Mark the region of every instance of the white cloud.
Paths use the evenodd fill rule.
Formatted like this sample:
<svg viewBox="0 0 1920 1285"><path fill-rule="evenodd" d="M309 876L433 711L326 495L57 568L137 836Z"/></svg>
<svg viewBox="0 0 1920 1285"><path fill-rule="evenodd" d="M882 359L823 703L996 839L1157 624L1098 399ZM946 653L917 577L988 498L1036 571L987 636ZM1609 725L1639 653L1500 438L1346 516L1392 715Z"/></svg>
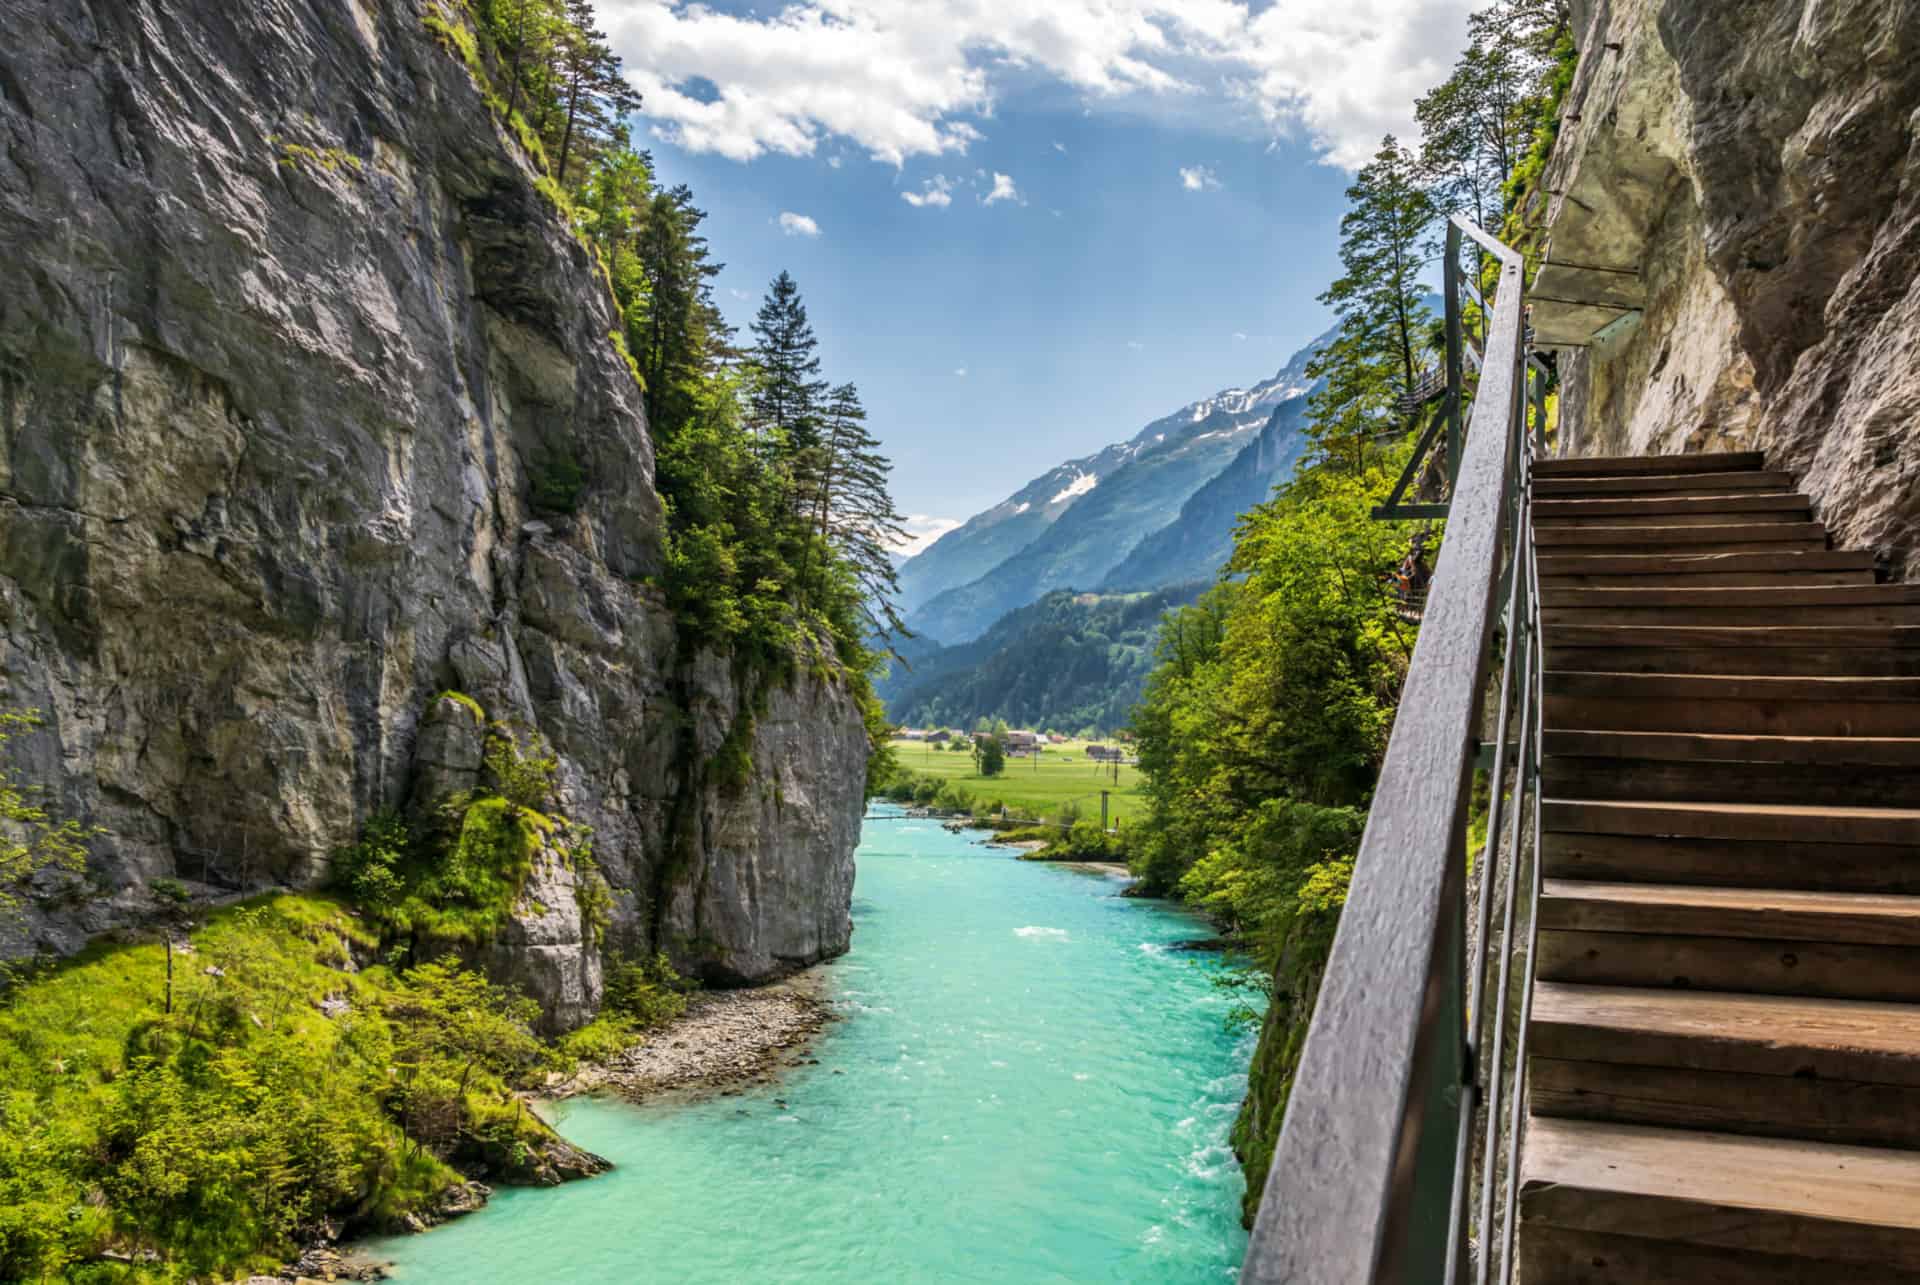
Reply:
<svg viewBox="0 0 1920 1285"><path fill-rule="evenodd" d="M1136 351L1140 351L1144 350L1144 344L1138 341L1128 341L1126 346L1129 350Z"/></svg>
<svg viewBox="0 0 1920 1285"><path fill-rule="evenodd" d="M778 217L778 224L786 235L812 238L820 236L820 228L816 221L810 217L789 211L782 211Z"/></svg>
<svg viewBox="0 0 1920 1285"><path fill-rule="evenodd" d="M954 373L956 377L965 378L968 374L968 367L960 367L955 369Z"/></svg>
<svg viewBox="0 0 1920 1285"><path fill-rule="evenodd" d="M836 138L896 166L911 156L965 153L1013 81L1051 80L1079 94L1087 110L1176 111L1237 134L1255 128L1280 136L1304 136L1328 161L1351 168L1365 161L1387 130L1412 136L1412 99L1440 79L1464 40L1464 18L1474 0L1346 0L1332 9L1321 0L1060 0L993 3L988 0L784 0L764 14L726 13L694 0L601 0L600 12L657 133L680 146L744 161L770 153L808 157Z"/></svg>
<svg viewBox="0 0 1920 1285"><path fill-rule="evenodd" d="M1235 331L1232 336L1233 340L1237 343L1243 343L1248 341L1249 337L1247 333Z"/></svg>
<svg viewBox="0 0 1920 1285"><path fill-rule="evenodd" d="M943 175L937 175L925 181L920 191L901 191L901 198L910 205L917 208L924 207L944 208L951 205L951 196L952 182Z"/></svg>
<svg viewBox="0 0 1920 1285"><path fill-rule="evenodd" d="M1178 171L1183 188L1190 191L1215 190L1221 186L1220 180L1208 166L1195 166L1193 167L1181 167Z"/></svg>
<svg viewBox="0 0 1920 1285"><path fill-rule="evenodd" d="M948 532L963 524L958 520L926 515L915 514L906 516L902 523L907 537L894 545L894 551L902 557L910 557L923 551Z"/></svg>
<svg viewBox="0 0 1920 1285"><path fill-rule="evenodd" d="M1018 203L1023 203L1013 179L1008 175L996 172L992 176L992 188L981 200L983 204L990 205L1002 201L1012 201Z"/></svg>
<svg viewBox="0 0 1920 1285"><path fill-rule="evenodd" d="M1065 144L1057 141L1052 143L1053 150L1061 154L1067 154L1068 150Z"/></svg>

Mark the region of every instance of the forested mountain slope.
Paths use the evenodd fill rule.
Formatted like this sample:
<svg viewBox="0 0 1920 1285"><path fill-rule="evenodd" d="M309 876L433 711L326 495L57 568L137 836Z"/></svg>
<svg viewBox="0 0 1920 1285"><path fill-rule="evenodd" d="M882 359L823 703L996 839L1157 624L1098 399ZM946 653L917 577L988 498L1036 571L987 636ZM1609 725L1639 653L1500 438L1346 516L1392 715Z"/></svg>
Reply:
<svg viewBox="0 0 1920 1285"><path fill-rule="evenodd" d="M1012 725L1072 733L1093 730L1105 735L1127 724L1152 664L1162 614L1192 602L1205 586L1199 583L1137 594L1088 594L1059 590L1005 616L977 640L923 655L910 671L898 666L878 687L892 720L903 725L973 727L980 718L1003 719Z"/></svg>

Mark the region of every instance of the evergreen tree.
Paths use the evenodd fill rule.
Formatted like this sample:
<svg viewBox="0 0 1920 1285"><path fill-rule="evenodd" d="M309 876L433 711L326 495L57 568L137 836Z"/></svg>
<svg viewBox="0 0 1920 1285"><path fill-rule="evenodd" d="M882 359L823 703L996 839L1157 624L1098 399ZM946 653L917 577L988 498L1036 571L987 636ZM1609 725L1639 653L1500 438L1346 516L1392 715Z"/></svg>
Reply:
<svg viewBox="0 0 1920 1285"><path fill-rule="evenodd" d="M1436 215L1433 200L1421 183L1419 167L1410 152L1389 135L1346 192L1350 205L1340 224L1343 273L1319 299L1336 310L1341 322L1335 340L1309 364L1308 373L1328 381L1309 401L1313 437L1320 459L1345 458L1356 471L1364 465L1366 445L1372 436L1389 428L1396 397L1412 391L1417 381L1419 353L1426 345L1429 332L1421 282L1423 236Z"/></svg>
<svg viewBox="0 0 1920 1285"><path fill-rule="evenodd" d="M854 385L845 384L832 389L824 408L822 444L809 454L819 463L808 479L813 492L815 533L835 550L854 577L871 631L884 640L906 633L892 602L899 592L893 552L907 537L889 491L891 463L880 451L879 444L866 427L866 414Z"/></svg>
<svg viewBox="0 0 1920 1285"><path fill-rule="evenodd" d="M593 154L622 137L621 118L640 107L640 96L626 82L620 68L620 60L606 42L606 34L595 27L592 0L565 0L565 23L558 46L558 86L564 120L554 170L555 177L565 185L575 143L580 144L582 153Z"/></svg>
<svg viewBox="0 0 1920 1285"><path fill-rule="evenodd" d="M1428 174L1431 193L1442 210L1468 212L1481 226L1490 226L1501 206L1503 190L1530 141L1545 78L1553 65L1552 45L1568 18L1554 0L1501 0L1469 17L1469 43L1447 80L1416 101L1416 112L1423 134L1421 162Z"/></svg>
<svg viewBox="0 0 1920 1285"><path fill-rule="evenodd" d="M707 243L699 230L706 213L695 207L690 189L683 185L652 195L639 219L637 252L647 293L629 323L629 343L642 374L649 420L657 439L692 417L702 381L710 378L731 341L731 332L711 297L711 283L724 266L709 260Z"/></svg>
<svg viewBox="0 0 1920 1285"><path fill-rule="evenodd" d="M752 396L751 417L775 456L789 459L795 454L816 448L821 444L821 405L827 391L816 352L818 346L796 283L784 269L772 283L751 327L757 341L752 354L758 380Z"/></svg>

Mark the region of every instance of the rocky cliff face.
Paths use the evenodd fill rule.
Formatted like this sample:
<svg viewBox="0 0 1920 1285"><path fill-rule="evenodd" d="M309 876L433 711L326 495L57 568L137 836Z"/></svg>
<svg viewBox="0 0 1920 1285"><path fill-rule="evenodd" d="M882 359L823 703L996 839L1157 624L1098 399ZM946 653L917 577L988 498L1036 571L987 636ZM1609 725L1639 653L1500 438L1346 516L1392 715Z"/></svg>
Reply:
<svg viewBox="0 0 1920 1285"><path fill-rule="evenodd" d="M42 899L11 947L64 949L152 908L151 881L170 876L206 892L315 881L372 810L404 804L417 775L471 772L476 745L446 727L421 735L436 693L453 688L546 738L558 754L559 810L593 829L595 855L615 892L610 942L670 954L716 982L750 982L843 951L867 749L857 707L838 683L804 678L769 692L738 691L727 656L687 653L648 578L659 569L662 518L638 388L609 336L617 322L593 264L493 122L465 67L429 30L432 0L269 0L242 6L171 0L0 0L0 269L0 703L41 708L46 726L14 744L63 810L104 828L83 893ZM600 968L562 863L544 862L494 961L543 1000L555 1025L577 1024L598 1002ZM746 785L710 783L703 763L756 703ZM565 515L537 511L530 497L567 491L576 467L582 484Z"/></svg>
<svg viewBox="0 0 1920 1285"><path fill-rule="evenodd" d="M1779 466L1799 471L1839 544L1879 549L1892 576L1920 579L1920 139L1920 2L1900 0L1593 0L1575 7L1583 59L1544 186L1552 193L1549 251L1536 316L1546 337L1581 345L1564 354L1570 450L1581 453L1763 448Z"/></svg>

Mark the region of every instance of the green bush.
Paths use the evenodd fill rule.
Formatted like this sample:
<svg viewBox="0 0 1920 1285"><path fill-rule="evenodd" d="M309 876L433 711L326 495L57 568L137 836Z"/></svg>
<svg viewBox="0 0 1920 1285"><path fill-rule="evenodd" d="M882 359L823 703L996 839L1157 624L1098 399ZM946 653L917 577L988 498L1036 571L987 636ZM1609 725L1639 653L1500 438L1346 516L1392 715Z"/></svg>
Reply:
<svg viewBox="0 0 1920 1285"><path fill-rule="evenodd" d="M690 984L674 970L664 953L658 953L651 959L624 958L610 965L605 978L604 1010L628 1021L641 1030L662 1025L684 1014L687 1005L686 994Z"/></svg>
<svg viewBox="0 0 1920 1285"><path fill-rule="evenodd" d="M228 1279L283 1262L328 1219L352 1233L386 1229L460 1178L454 1165L481 1147L536 1148L553 1135L513 1101L508 1090L544 1065L549 1054L531 1035L531 1004L448 962L433 963L399 975L379 965L348 973L339 967L375 939L342 901L288 894L214 912L176 957L170 994L165 947L160 942L100 945L11 990L0 1008L0 1281ZM106 1251L158 1254L151 1266L95 1268Z"/></svg>
<svg viewBox="0 0 1920 1285"><path fill-rule="evenodd" d="M569 446L556 449L543 448L535 452L529 467L530 499L535 509L558 514L570 514L575 511L585 484L585 472Z"/></svg>

